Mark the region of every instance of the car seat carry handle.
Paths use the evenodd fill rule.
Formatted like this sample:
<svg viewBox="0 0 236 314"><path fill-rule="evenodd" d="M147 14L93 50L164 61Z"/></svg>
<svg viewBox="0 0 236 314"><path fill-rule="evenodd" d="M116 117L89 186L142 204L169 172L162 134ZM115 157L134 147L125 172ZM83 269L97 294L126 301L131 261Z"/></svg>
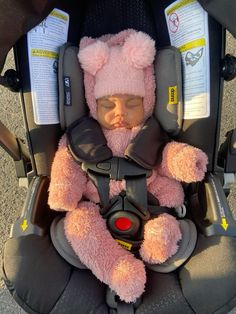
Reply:
<svg viewBox="0 0 236 314"><path fill-rule="evenodd" d="M34 1L30 0L24 1L13 0L11 1L1 1L0 6L0 14L1 24L5 26L1 29L0 38L1 47L0 54L0 73L4 65L7 54L16 42L25 34L36 25L40 23L52 10L56 4L56 0L47 1L49 0Z"/></svg>
<svg viewBox="0 0 236 314"><path fill-rule="evenodd" d="M182 74L181 59L181 55L178 49L174 47L170 46L161 49L157 51L155 62L156 91L156 107L155 105L154 113L164 130L173 136L176 136L180 131L182 127L183 119L183 106L182 83Z"/></svg>
<svg viewBox="0 0 236 314"><path fill-rule="evenodd" d="M221 144L218 157L218 165L223 168L226 173L236 173L236 129L234 129L227 132L225 141Z"/></svg>
<svg viewBox="0 0 236 314"><path fill-rule="evenodd" d="M26 160L30 160L30 156L25 145L11 133L5 125L0 121L0 146L12 157L14 161L19 161L23 158Z"/></svg>
<svg viewBox="0 0 236 314"><path fill-rule="evenodd" d="M222 25L230 31L235 38L236 36L236 25L235 21L236 9L236 1L234 0L223 0L225 1L219 0L210 0L212 1L206 0L198 0L198 1L202 6L209 14L210 15Z"/></svg>
<svg viewBox="0 0 236 314"><path fill-rule="evenodd" d="M16 173L18 178L26 178L28 173L31 169L31 161L30 156L28 150L26 146L22 141L22 140L18 138L8 130L8 129L0 120L0 145L13 159L15 163Z"/></svg>

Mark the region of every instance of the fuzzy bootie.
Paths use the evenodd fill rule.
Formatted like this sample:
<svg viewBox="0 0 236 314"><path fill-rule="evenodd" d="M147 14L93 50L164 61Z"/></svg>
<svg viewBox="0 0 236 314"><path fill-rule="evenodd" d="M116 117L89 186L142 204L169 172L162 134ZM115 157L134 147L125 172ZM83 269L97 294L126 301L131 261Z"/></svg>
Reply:
<svg viewBox="0 0 236 314"><path fill-rule="evenodd" d="M177 244L181 237L181 233L178 221L172 216L167 214L163 214L158 217L146 223L144 231L144 240L140 249L140 254L144 261L150 264L158 264L163 263L177 252L178 248Z"/></svg>
<svg viewBox="0 0 236 314"><path fill-rule="evenodd" d="M79 202L79 207L72 211L67 213L65 220L65 233L67 238L73 249L83 264L89 268L97 278L106 284L119 295L120 299L126 302L134 302L144 291L146 279L145 267L142 261L137 259L129 252L123 249L112 237L106 226L105 220L100 215L98 206L91 202Z"/></svg>

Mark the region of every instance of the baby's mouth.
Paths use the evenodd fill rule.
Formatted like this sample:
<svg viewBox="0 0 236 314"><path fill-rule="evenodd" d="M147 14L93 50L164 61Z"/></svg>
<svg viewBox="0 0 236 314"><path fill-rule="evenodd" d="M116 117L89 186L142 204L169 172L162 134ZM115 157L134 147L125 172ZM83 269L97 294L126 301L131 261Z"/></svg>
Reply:
<svg viewBox="0 0 236 314"><path fill-rule="evenodd" d="M120 120L115 121L113 124L114 127L118 128L121 127L119 128L124 127L128 127L128 123L124 120L122 119L118 119Z"/></svg>
<svg viewBox="0 0 236 314"><path fill-rule="evenodd" d="M128 125L124 122L118 122L113 125L116 127L125 127Z"/></svg>

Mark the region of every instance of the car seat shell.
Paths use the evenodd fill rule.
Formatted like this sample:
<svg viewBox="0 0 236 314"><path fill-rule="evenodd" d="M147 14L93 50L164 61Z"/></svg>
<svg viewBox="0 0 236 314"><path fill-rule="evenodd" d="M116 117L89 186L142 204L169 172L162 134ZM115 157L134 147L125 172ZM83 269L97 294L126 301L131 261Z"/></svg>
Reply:
<svg viewBox="0 0 236 314"><path fill-rule="evenodd" d="M106 300L106 287L95 279L88 270L77 270L62 259L51 245L50 238L46 231L44 236L30 235L22 237L14 237L8 240L5 246L4 253L3 274L7 286L19 304L29 313L62 313L68 311L77 314L78 310L82 313L110 313ZM207 313L225 313L233 307L236 303L235 289L236 285L235 278L236 261L235 257L236 243L233 237L216 236L208 237L199 234L198 238L197 247L192 257L180 270L170 274L161 274L148 270L148 287L139 306L135 309L136 313ZM211 74L211 117L202 121L185 121L180 138L198 146L207 151L210 160L209 171L215 172L216 167L217 149L219 138L219 129L221 105L221 88L219 71L224 43L222 28L216 21L210 18ZM47 176L50 172L50 166L61 131L59 125L49 126L36 126L33 120L32 106L29 92L30 88L25 37L19 41L16 48L17 60L17 67L23 78L23 107L27 117L27 129L35 174L39 176ZM158 11L155 20L158 24L155 31L151 30L152 34L159 33L159 45L169 41L164 34L165 30L163 14ZM76 19L72 19L70 38L72 42L76 43L78 38L80 24L76 25ZM157 13L158 2L150 1L151 7L145 5L145 9L150 13L150 8ZM102 30L100 23L98 29L87 28L87 32L91 35ZM94 6L93 19L98 19L102 17L95 17L96 5L89 1L90 5ZM208 132L208 138L204 136L207 128ZM110 1L112 9L115 1ZM112 31L118 31L113 25ZM41 138L46 139L42 144ZM39 191L38 198L42 196Z"/></svg>

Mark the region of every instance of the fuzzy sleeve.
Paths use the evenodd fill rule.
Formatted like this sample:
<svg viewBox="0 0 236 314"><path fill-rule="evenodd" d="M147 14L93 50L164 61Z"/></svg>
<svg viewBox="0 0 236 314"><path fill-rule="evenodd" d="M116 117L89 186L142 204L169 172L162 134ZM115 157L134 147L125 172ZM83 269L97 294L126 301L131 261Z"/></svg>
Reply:
<svg viewBox="0 0 236 314"><path fill-rule="evenodd" d="M49 194L48 203L50 208L61 211L65 210L68 211L72 210L76 208L78 203L82 197L87 181L87 177L81 169L79 164L75 162L73 158L69 152L67 146L67 140L65 134L60 141L59 146L54 158L52 166L51 175L51 179L49 187Z"/></svg>
<svg viewBox="0 0 236 314"><path fill-rule="evenodd" d="M208 159L205 153L201 150L197 148L184 143L172 141L166 145L163 151L162 156L162 160L161 164L158 169L159 174L187 183L200 181L203 180L207 167Z"/></svg>

